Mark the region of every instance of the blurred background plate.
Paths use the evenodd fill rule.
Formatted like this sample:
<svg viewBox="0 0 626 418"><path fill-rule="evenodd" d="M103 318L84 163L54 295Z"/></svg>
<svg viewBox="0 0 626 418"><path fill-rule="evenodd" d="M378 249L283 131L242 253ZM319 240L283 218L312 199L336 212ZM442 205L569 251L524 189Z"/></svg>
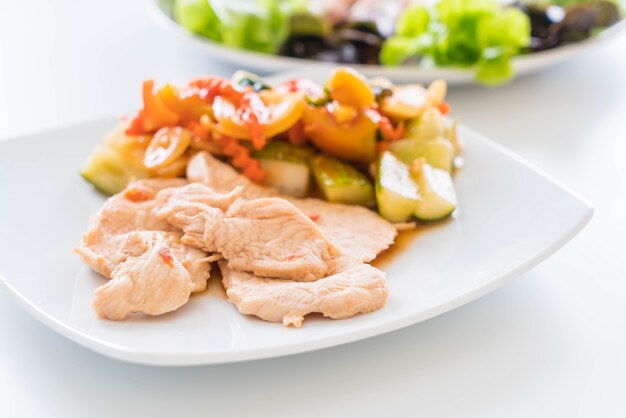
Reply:
<svg viewBox="0 0 626 418"><path fill-rule="evenodd" d="M326 63L308 59L295 58L262 53L241 49L231 48L190 32L179 24L173 19L172 12L174 0L146 0L150 14L161 27L190 43L197 45L199 51L238 67L264 74L289 70L309 68L313 65L319 65L333 67L337 63ZM603 31L596 36L575 44L570 44L552 49L516 57L513 62L517 77L544 70L581 54L598 44L607 40L626 29L626 19ZM475 83L473 69L445 68L436 68L428 69L415 66L386 67L375 65L348 64L369 77L378 76L384 76L396 82L415 82L426 83L439 78L445 79L449 85L462 85Z"/></svg>

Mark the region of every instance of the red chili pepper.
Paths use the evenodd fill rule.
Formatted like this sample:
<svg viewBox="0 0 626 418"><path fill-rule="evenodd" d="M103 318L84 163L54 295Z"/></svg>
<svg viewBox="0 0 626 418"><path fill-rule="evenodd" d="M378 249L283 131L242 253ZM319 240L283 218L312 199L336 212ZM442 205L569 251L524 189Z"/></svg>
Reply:
<svg viewBox="0 0 626 418"><path fill-rule="evenodd" d="M155 95L153 91L154 85L154 80L148 80L143 83L143 108L139 111L137 115L131 122L129 127L125 132L130 135L136 135L153 132L165 126L176 126L180 119L177 114L165 106L159 97Z"/></svg>
<svg viewBox="0 0 626 418"><path fill-rule="evenodd" d="M287 81L277 88L291 92L302 92L307 96L314 99L320 98L325 96L324 89L322 85L316 82L309 79L295 79Z"/></svg>
<svg viewBox="0 0 626 418"><path fill-rule="evenodd" d="M447 102L443 101L442 101L437 107L442 114L445 115L451 112L451 107Z"/></svg>
<svg viewBox="0 0 626 418"><path fill-rule="evenodd" d="M287 138L290 143L294 145L304 145L307 140L305 133L305 126L302 120L301 120L287 130Z"/></svg>

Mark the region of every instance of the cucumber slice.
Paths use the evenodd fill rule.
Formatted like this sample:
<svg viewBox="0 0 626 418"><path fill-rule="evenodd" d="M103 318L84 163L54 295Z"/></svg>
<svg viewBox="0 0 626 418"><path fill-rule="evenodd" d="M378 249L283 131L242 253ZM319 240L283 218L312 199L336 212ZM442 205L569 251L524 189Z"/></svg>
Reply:
<svg viewBox="0 0 626 418"><path fill-rule="evenodd" d="M449 216L457 207L457 199L452 179L448 172L431 166L431 165L420 162L411 166L411 175L418 185L420 191L421 197L413 214L418 219L424 221L433 221L442 219Z"/></svg>
<svg viewBox="0 0 626 418"><path fill-rule="evenodd" d="M406 137L412 139L421 141L426 140L431 140L444 135L446 125L445 118L437 108L433 107L428 107L420 116L409 123L406 128Z"/></svg>
<svg viewBox="0 0 626 418"><path fill-rule="evenodd" d="M376 196L379 212L382 216L392 222L405 222L414 212L420 197L418 186L411 177L409 167L391 153L386 151L381 154L378 165L376 184Z"/></svg>
<svg viewBox="0 0 626 418"><path fill-rule="evenodd" d="M84 165L80 172L83 178L90 182L99 190L110 195L118 193L124 189L130 182L138 178L146 178L150 176L147 171L138 169L129 162L124 160L117 152L107 146L99 145L94 150Z"/></svg>
<svg viewBox="0 0 626 418"><path fill-rule="evenodd" d="M443 137L437 137L436 139L423 141L412 139L404 139L390 143L389 149L405 163L410 165L416 158L424 158L426 162L436 168L442 169L452 173L454 167L455 149L453 144L447 139Z"/></svg>
<svg viewBox="0 0 626 418"><path fill-rule="evenodd" d="M309 159L316 153L310 148L301 146L297 146L281 141L271 141L261 150L253 153L253 157L258 159L261 163L261 167L268 172L266 184L276 188L282 193L298 197L304 196L309 188L310 176Z"/></svg>
<svg viewBox="0 0 626 418"><path fill-rule="evenodd" d="M310 160L310 164L317 183L325 198L329 201L339 203L361 205L370 205L374 203L374 190L372 185L368 178L349 164L328 156L318 155Z"/></svg>
<svg viewBox="0 0 626 418"><path fill-rule="evenodd" d="M260 159L262 169L268 172L265 184L275 188L281 193L296 197L303 197L309 189L310 170L308 165L286 161Z"/></svg>
<svg viewBox="0 0 626 418"><path fill-rule="evenodd" d="M289 161L290 162L308 165L309 159L316 154L312 148L305 146L298 146L282 141L275 140L266 144L264 148L253 153L253 157L258 159L269 160Z"/></svg>

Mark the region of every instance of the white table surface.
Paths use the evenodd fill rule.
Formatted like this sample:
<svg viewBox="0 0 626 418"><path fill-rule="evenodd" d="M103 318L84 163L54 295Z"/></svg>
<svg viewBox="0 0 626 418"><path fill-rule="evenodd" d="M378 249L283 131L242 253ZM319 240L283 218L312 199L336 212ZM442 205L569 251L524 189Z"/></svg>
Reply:
<svg viewBox="0 0 626 418"><path fill-rule="evenodd" d="M595 203L595 217L580 235L545 263L491 294L454 311L406 329L348 345L290 357L228 365L187 368L157 368L131 365L102 357L55 334L20 309L4 291L0 291L0 417L165 417L224 416L312 417L329 416L532 417L626 417L626 105L626 35L544 74L527 77L499 89L472 87L454 89L449 97L455 112L466 123L517 152ZM147 15L142 1L6 0L0 9L0 138L128 111L138 105L141 80L152 77L160 81L183 81L203 73L227 74L232 70L160 30Z"/></svg>

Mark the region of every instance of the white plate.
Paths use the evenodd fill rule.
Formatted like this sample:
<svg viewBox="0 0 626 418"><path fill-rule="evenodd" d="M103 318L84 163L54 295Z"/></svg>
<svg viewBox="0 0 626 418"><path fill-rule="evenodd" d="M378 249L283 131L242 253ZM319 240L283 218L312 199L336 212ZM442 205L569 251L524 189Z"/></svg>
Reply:
<svg viewBox="0 0 626 418"><path fill-rule="evenodd" d="M308 319L301 329L292 329L239 314L229 302L206 294L192 297L189 303L174 313L152 318L135 318L121 322L96 319L90 307L92 293L105 280L84 266L72 251L86 227L89 216L100 208L104 199L79 177L78 170L88 153L118 121L112 118L0 142L0 279L18 303L47 326L76 342L102 354L126 361L158 365L188 365L230 362L278 356L318 349L362 339L414 324L462 305L487 293L539 263L571 239L590 219L593 209L585 202L495 143L464 127L459 131L466 143L465 166L456 178L460 208L449 222L425 230L386 266L390 296L387 305L379 311L345 320Z"/></svg>
<svg viewBox="0 0 626 418"><path fill-rule="evenodd" d="M239 68L243 68L266 73L300 69L310 69L312 65L321 66L332 66L337 64L325 64L314 60L294 58L261 53L227 47L203 37L191 33L174 21L172 17L172 8L173 0L147 0L150 13L159 25L182 39L197 45L199 49L220 60L225 61ZM582 53L600 42L604 41L626 29L626 20L622 20L596 36L582 42L576 43L537 53L520 56L513 59L513 65L518 76L528 74L546 69ZM439 78L445 79L451 86L475 83L473 69L439 68L427 69L409 66L387 67L372 65L350 65L369 77L378 76L383 76L397 82L415 82L426 83Z"/></svg>

